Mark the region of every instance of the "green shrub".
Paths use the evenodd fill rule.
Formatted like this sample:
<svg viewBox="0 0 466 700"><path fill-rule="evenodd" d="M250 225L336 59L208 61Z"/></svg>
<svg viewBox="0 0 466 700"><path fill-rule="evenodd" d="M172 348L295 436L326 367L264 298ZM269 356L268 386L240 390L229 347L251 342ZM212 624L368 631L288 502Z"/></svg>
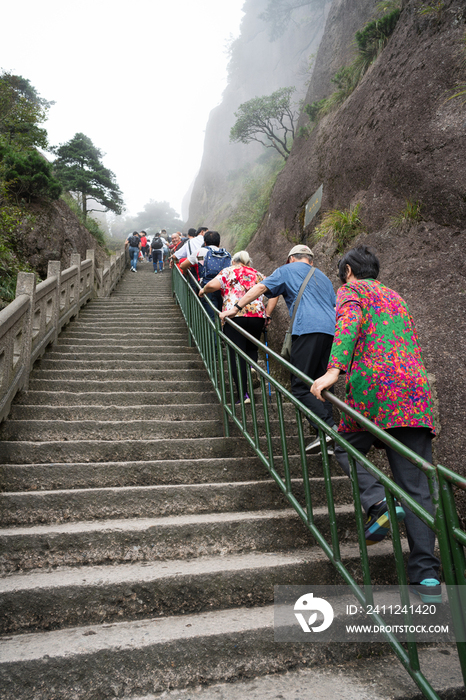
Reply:
<svg viewBox="0 0 466 700"><path fill-rule="evenodd" d="M81 208L77 201L66 191L61 197L77 217L81 223L96 239L101 246L107 251L107 243L105 233L100 227L97 221L90 216L89 214L85 217Z"/></svg>
<svg viewBox="0 0 466 700"><path fill-rule="evenodd" d="M23 200L30 202L35 199L58 199L62 190L62 186L54 177L52 173L52 165L35 150L29 150L21 152L15 151L12 147L5 145L0 145L0 176L5 186L5 190L8 196L13 197L18 201Z"/></svg>
<svg viewBox="0 0 466 700"><path fill-rule="evenodd" d="M419 201L411 200L405 198L406 205L402 211L396 216L392 217L391 222L393 226L397 227L401 227L409 223L413 223L417 222L421 220L421 210L422 206Z"/></svg>
<svg viewBox="0 0 466 700"><path fill-rule="evenodd" d="M19 271L34 272L33 268L18 254L15 243L17 242L17 231L19 226L23 221L26 216L31 222L34 218L27 215L18 207L4 203L0 209L0 267L1 271L0 282L0 309L15 299L15 295L17 275Z"/></svg>
<svg viewBox="0 0 466 700"><path fill-rule="evenodd" d="M419 8L418 13L420 15L424 15L435 16L439 19L445 7L445 3L441 0L437 0L437 2L432 3L423 5Z"/></svg>
<svg viewBox="0 0 466 700"><path fill-rule="evenodd" d="M362 223L359 217L360 204L358 203L355 207L351 207L346 210L332 210L325 213L322 218L321 224L314 229L314 238L318 239L329 234L331 234L336 245L336 252L343 253L346 247L363 229Z"/></svg>

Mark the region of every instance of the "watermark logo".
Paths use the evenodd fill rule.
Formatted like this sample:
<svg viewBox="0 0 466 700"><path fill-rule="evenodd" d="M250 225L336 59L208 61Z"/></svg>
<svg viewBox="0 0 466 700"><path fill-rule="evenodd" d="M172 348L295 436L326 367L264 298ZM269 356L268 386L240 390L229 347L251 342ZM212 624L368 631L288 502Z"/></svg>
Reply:
<svg viewBox="0 0 466 700"><path fill-rule="evenodd" d="M307 633L312 632L321 632L329 628L333 621L334 617L334 612L332 607L324 598L314 598L313 593L306 593L297 600L294 606L294 613L303 631ZM319 612L323 615L323 620L320 625L314 626ZM307 622L302 612L311 613Z"/></svg>

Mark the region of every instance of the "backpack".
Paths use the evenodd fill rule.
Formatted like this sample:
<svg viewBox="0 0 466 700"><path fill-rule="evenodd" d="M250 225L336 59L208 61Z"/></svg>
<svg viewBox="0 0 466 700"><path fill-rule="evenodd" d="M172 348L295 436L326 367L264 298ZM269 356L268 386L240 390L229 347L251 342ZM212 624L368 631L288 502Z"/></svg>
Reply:
<svg viewBox="0 0 466 700"><path fill-rule="evenodd" d="M138 236L133 235L128 239L129 241L129 246L132 247L139 247L140 240Z"/></svg>
<svg viewBox="0 0 466 700"><path fill-rule="evenodd" d="M151 243L151 248L155 250L159 250L163 248L163 243L160 237L156 237L158 238L154 238Z"/></svg>
<svg viewBox="0 0 466 700"><path fill-rule="evenodd" d="M231 255L223 248L221 248L217 251L212 250L212 248L208 247L208 251L204 258L203 265L200 271L203 286L207 285L207 282L213 279L225 268L231 266Z"/></svg>

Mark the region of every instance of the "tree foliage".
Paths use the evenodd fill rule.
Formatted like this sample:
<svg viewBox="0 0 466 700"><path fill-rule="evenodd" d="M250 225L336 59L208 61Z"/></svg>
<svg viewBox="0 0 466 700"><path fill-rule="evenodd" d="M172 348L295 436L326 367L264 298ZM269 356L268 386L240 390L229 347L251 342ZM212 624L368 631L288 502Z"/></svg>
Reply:
<svg viewBox="0 0 466 700"><path fill-rule="evenodd" d="M27 79L4 71L0 77L0 138L5 142L18 150L36 147L47 148L47 131L40 126L47 118L48 109L53 104L40 97L36 90Z"/></svg>
<svg viewBox="0 0 466 700"><path fill-rule="evenodd" d="M120 215L123 205L122 194L115 177L114 173L105 167L102 162L104 154L92 142L90 138L81 133L77 133L70 141L52 149L57 156L54 166L56 175L66 190L79 195L81 207L85 220L89 211L103 211L88 208L88 200L94 200L104 207L104 211L112 211Z"/></svg>
<svg viewBox="0 0 466 700"><path fill-rule="evenodd" d="M53 175L52 165L33 148L26 151L16 151L10 146L0 144L0 176L7 194L17 200L23 200L30 202L35 198L58 199L62 191L62 186Z"/></svg>
<svg viewBox="0 0 466 700"><path fill-rule="evenodd" d="M179 218L178 214L166 201L160 202L152 199L144 205L144 209L135 216L120 216L115 218L111 225L112 236L119 238L126 237L130 231L135 230L141 231L143 230L152 235L163 228L165 228L168 234L181 230L183 223Z"/></svg>
<svg viewBox="0 0 466 700"><path fill-rule="evenodd" d="M249 143L255 140L268 148L275 148L282 157L286 160L290 152L291 145L295 134L294 127L298 114L291 102L291 97L295 90L294 86L280 89L268 96L254 98L240 105L239 109L235 114L237 120L230 132L230 142L236 142Z"/></svg>

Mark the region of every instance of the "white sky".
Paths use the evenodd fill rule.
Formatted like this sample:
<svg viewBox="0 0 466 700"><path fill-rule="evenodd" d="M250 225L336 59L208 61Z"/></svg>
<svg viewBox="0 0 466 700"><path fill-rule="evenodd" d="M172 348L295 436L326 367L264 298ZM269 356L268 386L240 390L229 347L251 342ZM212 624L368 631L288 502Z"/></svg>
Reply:
<svg viewBox="0 0 466 700"><path fill-rule="evenodd" d="M238 36L244 0L55 0L4 2L1 13L0 68L27 78L43 98L56 101L45 124L52 146L68 141L78 132L84 132L105 154L104 165L112 170L123 193L128 213L135 214L151 199L168 202L181 216L181 202L201 163L205 129L210 110L219 104L227 79L227 43Z"/></svg>

